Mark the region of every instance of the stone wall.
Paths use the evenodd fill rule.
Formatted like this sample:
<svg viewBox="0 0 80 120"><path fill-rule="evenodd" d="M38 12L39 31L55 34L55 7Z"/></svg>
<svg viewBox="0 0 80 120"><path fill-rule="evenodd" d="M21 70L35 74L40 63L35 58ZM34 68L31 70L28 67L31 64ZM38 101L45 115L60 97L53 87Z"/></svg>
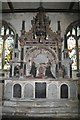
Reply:
<svg viewBox="0 0 80 120"><path fill-rule="evenodd" d="M61 80L44 80L26 80L24 77L24 80L6 80L5 85L5 89L4 96L5 98L3 108L3 115L23 116L38 117L59 117L63 118L65 117L70 118L68 117L77 118L78 116L78 101L79 103L77 96L77 81L75 80L64 80L64 82L61 78ZM35 83L43 83L41 82L46 83L46 98L35 98ZM13 95L13 86L16 84L20 84L22 88L22 97L20 98L14 98ZM68 87L68 98L61 98L60 95L60 88L62 84L66 84ZM6 89L7 91L9 93L6 93ZM11 86L12 84L12 88L11 90ZM7 85L11 84L10 85L10 86ZM11 95L12 97L12 98L10 97ZM12 91L12 96L11 94ZM9 90L10 87L10 91ZM10 96L9 94L10 93Z"/></svg>
<svg viewBox="0 0 80 120"><path fill-rule="evenodd" d="M7 80L5 81L4 90L4 98L7 99L15 99L13 96L13 91L14 85L19 84L21 87L21 98L24 99L22 98L26 99L31 98L35 98L35 83L46 83L46 98L49 99L58 99L62 98L60 96L61 89L61 86L64 84L68 86L68 99L73 99L71 98L76 99L78 98L78 89L77 80L71 80L73 79L69 80L71 79L67 80L66 79L64 80L63 78L59 80L58 79L54 80L50 79L37 79L33 80L29 79L28 80L24 78L24 80L19 80L21 79L17 80Z"/></svg>
<svg viewBox="0 0 80 120"><path fill-rule="evenodd" d="M2 87L3 89L3 84L4 83L0 82L0 120L1 120L2 116L2 91L3 93Z"/></svg>
<svg viewBox="0 0 80 120"><path fill-rule="evenodd" d="M18 34L20 35L20 31L22 28L22 20L25 20L26 22L26 31L29 31L30 30L32 26L31 25L31 20L34 19L32 18L36 16L36 13L18 13L12 14L14 13L6 14L7 13L3 14L2 19L3 17L3 21L4 20L11 24ZM57 31L57 21L59 21L60 19L61 23L61 33L63 38L64 36L64 34L67 27L73 22L77 20L78 20L78 14L76 13L46 13L47 16L49 16L49 18L51 21L51 25L50 25L52 29L54 32Z"/></svg>

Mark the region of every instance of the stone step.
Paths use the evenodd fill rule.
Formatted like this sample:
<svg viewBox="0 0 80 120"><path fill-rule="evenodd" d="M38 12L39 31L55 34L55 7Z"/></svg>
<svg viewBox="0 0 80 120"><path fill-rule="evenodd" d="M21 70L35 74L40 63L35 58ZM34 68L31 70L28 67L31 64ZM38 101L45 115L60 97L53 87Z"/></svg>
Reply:
<svg viewBox="0 0 80 120"><path fill-rule="evenodd" d="M74 101L76 100L72 101L65 101L67 102L63 101L64 102L60 101L55 101L57 102L53 101L23 101L25 102L21 101L4 101L4 106L14 106L19 107L17 106L28 107L51 107L58 108L59 106L59 108L63 107L67 108L68 107L78 107L78 101Z"/></svg>
<svg viewBox="0 0 80 120"><path fill-rule="evenodd" d="M62 113L66 113L64 114L69 113L75 113L73 114L78 113L78 109L76 108L47 108L49 107L46 108L42 107L44 108L33 107L35 108L31 107L33 108L29 107L26 108L22 107L15 107L17 108L13 107L4 107L3 110L5 112L14 112L12 113L17 112L22 112L26 113L24 112L28 113L32 113L30 114L35 113L56 113L54 114Z"/></svg>

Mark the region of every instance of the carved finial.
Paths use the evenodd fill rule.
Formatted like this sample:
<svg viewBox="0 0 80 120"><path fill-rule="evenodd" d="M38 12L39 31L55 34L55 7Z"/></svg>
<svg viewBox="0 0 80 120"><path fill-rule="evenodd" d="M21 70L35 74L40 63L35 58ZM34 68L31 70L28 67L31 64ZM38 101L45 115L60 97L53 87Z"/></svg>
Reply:
<svg viewBox="0 0 80 120"><path fill-rule="evenodd" d="M42 7L42 0L40 0L40 7Z"/></svg>
<svg viewBox="0 0 80 120"><path fill-rule="evenodd" d="M22 30L25 30L25 21L23 19L22 24Z"/></svg>
<svg viewBox="0 0 80 120"><path fill-rule="evenodd" d="M40 0L39 12L44 12L44 10L42 0Z"/></svg>
<svg viewBox="0 0 80 120"><path fill-rule="evenodd" d="M58 31L61 31L60 22L59 20L58 23Z"/></svg>

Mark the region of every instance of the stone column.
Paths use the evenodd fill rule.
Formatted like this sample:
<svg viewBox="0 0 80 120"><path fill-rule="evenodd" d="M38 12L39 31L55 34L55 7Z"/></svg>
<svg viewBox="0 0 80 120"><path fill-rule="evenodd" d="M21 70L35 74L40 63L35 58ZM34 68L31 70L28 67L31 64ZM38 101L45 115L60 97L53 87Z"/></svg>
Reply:
<svg viewBox="0 0 80 120"><path fill-rule="evenodd" d="M12 65L10 65L10 77L12 77Z"/></svg>
<svg viewBox="0 0 80 120"><path fill-rule="evenodd" d="M4 96L4 80L0 81L0 118L1 118L2 114L2 108ZM0 119L0 120L1 120L1 119Z"/></svg>
<svg viewBox="0 0 80 120"><path fill-rule="evenodd" d="M26 77L26 62L24 65L24 74Z"/></svg>
<svg viewBox="0 0 80 120"><path fill-rule="evenodd" d="M65 34L64 37L64 49L67 49L67 39Z"/></svg>
<svg viewBox="0 0 80 120"><path fill-rule="evenodd" d="M18 48L18 34L16 34L15 44L15 48L19 49Z"/></svg>
<svg viewBox="0 0 80 120"><path fill-rule="evenodd" d="M70 63L70 78L72 78L72 63Z"/></svg>
<svg viewBox="0 0 80 120"><path fill-rule="evenodd" d="M76 56L77 58L76 57L77 63L77 70L79 73L79 51L78 48L79 50L78 45L78 39L80 38L76 37ZM77 26L76 28L76 35L77 37Z"/></svg>
<svg viewBox="0 0 80 120"><path fill-rule="evenodd" d="M23 76L23 70L24 72L23 68L24 70L23 65L24 53L24 49L25 48L21 47L21 61L20 65L21 63L20 68L20 76Z"/></svg>
<svg viewBox="0 0 80 120"><path fill-rule="evenodd" d="M24 70L23 66L24 54L24 45L21 45L21 76L23 76L23 70L24 72L23 68ZM24 42L25 32L25 21L22 21L22 25L21 36L21 40L19 40L23 43Z"/></svg>
<svg viewBox="0 0 80 120"><path fill-rule="evenodd" d="M61 48L58 48L58 53L59 65L59 70L61 67L61 55L62 57L61 52Z"/></svg>
<svg viewBox="0 0 80 120"><path fill-rule="evenodd" d="M22 24L22 30L25 30L25 21L23 19Z"/></svg>
<svg viewBox="0 0 80 120"><path fill-rule="evenodd" d="M2 57L2 69L4 69L4 67L5 59L4 61L5 55L5 46L6 34L6 28L4 31L4 39L3 37L4 41L3 39L3 44Z"/></svg>
<svg viewBox="0 0 80 120"><path fill-rule="evenodd" d="M59 68L61 68L61 56L62 58L61 49L61 39L60 35L61 37L61 32L60 21L58 21L58 33L60 41L59 39L58 44L58 54L59 64Z"/></svg>
<svg viewBox="0 0 80 120"><path fill-rule="evenodd" d="M23 68L23 64L24 54L24 49L25 48L21 47L21 68Z"/></svg>

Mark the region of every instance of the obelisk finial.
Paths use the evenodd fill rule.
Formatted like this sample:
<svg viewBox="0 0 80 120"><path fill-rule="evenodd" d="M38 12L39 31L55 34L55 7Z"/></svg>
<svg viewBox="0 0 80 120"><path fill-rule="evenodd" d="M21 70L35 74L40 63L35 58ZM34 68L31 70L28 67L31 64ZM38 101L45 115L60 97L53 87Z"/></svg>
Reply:
<svg viewBox="0 0 80 120"><path fill-rule="evenodd" d="M40 0L40 7L42 7L42 0Z"/></svg>

